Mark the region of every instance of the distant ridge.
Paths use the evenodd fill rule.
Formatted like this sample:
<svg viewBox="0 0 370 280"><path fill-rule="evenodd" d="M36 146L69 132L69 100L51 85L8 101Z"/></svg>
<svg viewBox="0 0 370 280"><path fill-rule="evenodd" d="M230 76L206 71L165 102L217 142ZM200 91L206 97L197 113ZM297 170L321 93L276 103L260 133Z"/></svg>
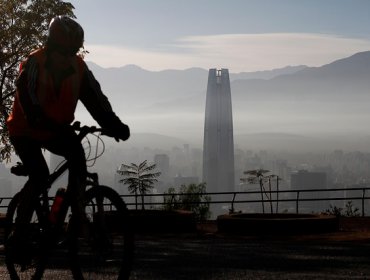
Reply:
<svg viewBox="0 0 370 280"><path fill-rule="evenodd" d="M306 68L309 66L301 65L296 66L287 66L282 68L278 68L270 70L258 71L252 72L248 72L230 73L230 80L245 79L271 79L278 76L287 74L291 74ZM156 71L147 70L137 65L131 64L126 65L119 67L103 67L91 61L87 61L87 64L92 71L139 71L153 73L159 73L182 72L196 72L199 74L208 74L208 69L197 67L193 67L182 70L167 69Z"/></svg>
<svg viewBox="0 0 370 280"><path fill-rule="evenodd" d="M366 132L370 121L370 112L368 108L370 103L370 51L363 51L318 67L290 66L279 69L247 73L230 73L231 84L234 130L234 135L250 134L261 131L274 131L299 135L318 135L331 133L357 135ZM124 119L128 116L130 124L138 131L147 131L182 139L202 139L203 135L205 99L208 75L208 70L195 67L183 70L148 71L132 64L116 68L103 68L88 61L89 66L96 76L118 115ZM293 137L287 137L285 142L294 141ZM308 141L306 146L313 146Z"/></svg>
<svg viewBox="0 0 370 280"><path fill-rule="evenodd" d="M294 100L301 98L301 101L315 98L317 101L321 99L326 100L334 98L344 101L351 101L354 95L363 97L368 94L370 87L370 51L358 53L346 58L338 60L320 67L306 67L299 71L290 74L277 76L267 81L259 80L238 80L233 83L233 93L238 102L242 99L246 101L245 97L257 99L263 98L268 100L275 99L282 100L287 99Z"/></svg>
<svg viewBox="0 0 370 280"><path fill-rule="evenodd" d="M309 76L312 78L329 78L327 77L338 79L338 80L343 78L347 79L357 77L363 77L363 75L368 75L370 72L370 51L363 51L365 52L360 52L348 57L341 59L335 61L324 65L320 67L307 67L293 74L293 76ZM283 77L277 77L278 79Z"/></svg>
<svg viewBox="0 0 370 280"><path fill-rule="evenodd" d="M250 72L232 73L230 74L230 78L231 80L246 79L261 79L266 80L274 78L283 75L292 74L307 68L309 66L302 65L298 65L300 66L287 66L283 68L262 71Z"/></svg>

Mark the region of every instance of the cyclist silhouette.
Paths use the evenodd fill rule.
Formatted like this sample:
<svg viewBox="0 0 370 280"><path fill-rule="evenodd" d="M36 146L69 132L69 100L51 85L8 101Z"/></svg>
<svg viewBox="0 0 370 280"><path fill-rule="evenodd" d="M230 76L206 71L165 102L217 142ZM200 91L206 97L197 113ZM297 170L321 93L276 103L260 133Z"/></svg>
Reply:
<svg viewBox="0 0 370 280"><path fill-rule="evenodd" d="M106 135L113 137L117 140L127 140L130 135L129 127L122 122L113 111L107 97L103 94L99 84L81 57L76 54L83 45L84 37L83 28L74 20L65 16L57 16L51 20L47 40L44 46L32 52L20 66L20 72L16 82L16 94L12 110L7 122L11 143L23 164L29 177L27 182L22 190L22 197L18 209L15 230L12 235L19 247L22 247L27 224L30 218L30 209L47 185L49 170L42 152L43 148L63 157L68 161L69 173L68 184L73 193L72 210L78 217L83 218L83 208L79 202L83 201L87 170L84 151L81 143L71 125L74 119L74 115L78 100L80 100L94 119L104 130Z"/></svg>

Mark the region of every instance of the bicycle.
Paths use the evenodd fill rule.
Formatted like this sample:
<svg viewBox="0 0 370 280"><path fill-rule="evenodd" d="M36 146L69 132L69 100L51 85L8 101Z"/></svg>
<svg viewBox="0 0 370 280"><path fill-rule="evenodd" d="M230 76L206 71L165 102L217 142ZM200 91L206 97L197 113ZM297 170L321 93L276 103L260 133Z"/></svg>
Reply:
<svg viewBox="0 0 370 280"><path fill-rule="evenodd" d="M71 214L67 188L65 195L55 221L50 220L52 206L48 203L52 200L48 195L52 185L68 168L66 161L51 173L48 179L48 186L41 195L39 200L33 205L32 216L28 226L29 230L28 236L30 240L31 251L30 260L26 263L19 264L15 261L13 248L6 242L13 229L21 194L21 192L17 193L10 201L6 215L5 242L5 262L11 279L41 279L47 268L51 268L51 272L58 271L58 279L63 279L61 269L67 267L63 255L68 257L67 265L70 269L65 279L115 279L123 280L129 278L133 262L134 244L134 238L128 222L128 211L125 203L116 191L107 186L99 185L98 173L88 173L84 206L87 219L84 234L79 233L73 222L75 217ZM99 128L84 126L82 128L78 122L73 125L78 133L81 142L88 134L92 134L103 131ZM11 169L17 175L26 175L20 162Z"/></svg>

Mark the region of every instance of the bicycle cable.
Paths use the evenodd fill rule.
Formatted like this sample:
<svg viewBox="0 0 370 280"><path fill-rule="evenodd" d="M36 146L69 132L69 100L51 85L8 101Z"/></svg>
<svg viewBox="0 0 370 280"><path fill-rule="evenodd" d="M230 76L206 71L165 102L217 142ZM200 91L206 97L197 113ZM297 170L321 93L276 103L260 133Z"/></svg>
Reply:
<svg viewBox="0 0 370 280"><path fill-rule="evenodd" d="M98 158L99 158L104 154L105 150L105 144L102 138L100 137L101 133L97 134L92 134L94 133L90 134L90 135L95 137L96 139L95 147L94 156L90 158L90 157L92 153L92 149L93 145L91 145L91 142L89 138L87 137L85 137L87 140L89 144L89 152L87 156L86 157L86 162L93 162L89 164L87 164L87 167L91 167L94 166ZM101 149L100 153L99 150L99 149Z"/></svg>

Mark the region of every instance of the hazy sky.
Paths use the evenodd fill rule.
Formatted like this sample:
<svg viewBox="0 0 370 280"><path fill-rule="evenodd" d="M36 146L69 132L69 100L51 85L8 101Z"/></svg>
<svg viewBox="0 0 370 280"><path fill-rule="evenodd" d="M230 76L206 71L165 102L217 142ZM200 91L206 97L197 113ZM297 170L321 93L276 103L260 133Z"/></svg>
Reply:
<svg viewBox="0 0 370 280"><path fill-rule="evenodd" d="M70 1L75 7L75 13L86 33L85 44L90 53L86 59L105 67L114 67L135 64L148 70L183 69L192 67L213 68L229 68L231 72L255 71L272 69L292 65L320 66L360 51L370 50L370 0L364 0L78 0Z"/></svg>

